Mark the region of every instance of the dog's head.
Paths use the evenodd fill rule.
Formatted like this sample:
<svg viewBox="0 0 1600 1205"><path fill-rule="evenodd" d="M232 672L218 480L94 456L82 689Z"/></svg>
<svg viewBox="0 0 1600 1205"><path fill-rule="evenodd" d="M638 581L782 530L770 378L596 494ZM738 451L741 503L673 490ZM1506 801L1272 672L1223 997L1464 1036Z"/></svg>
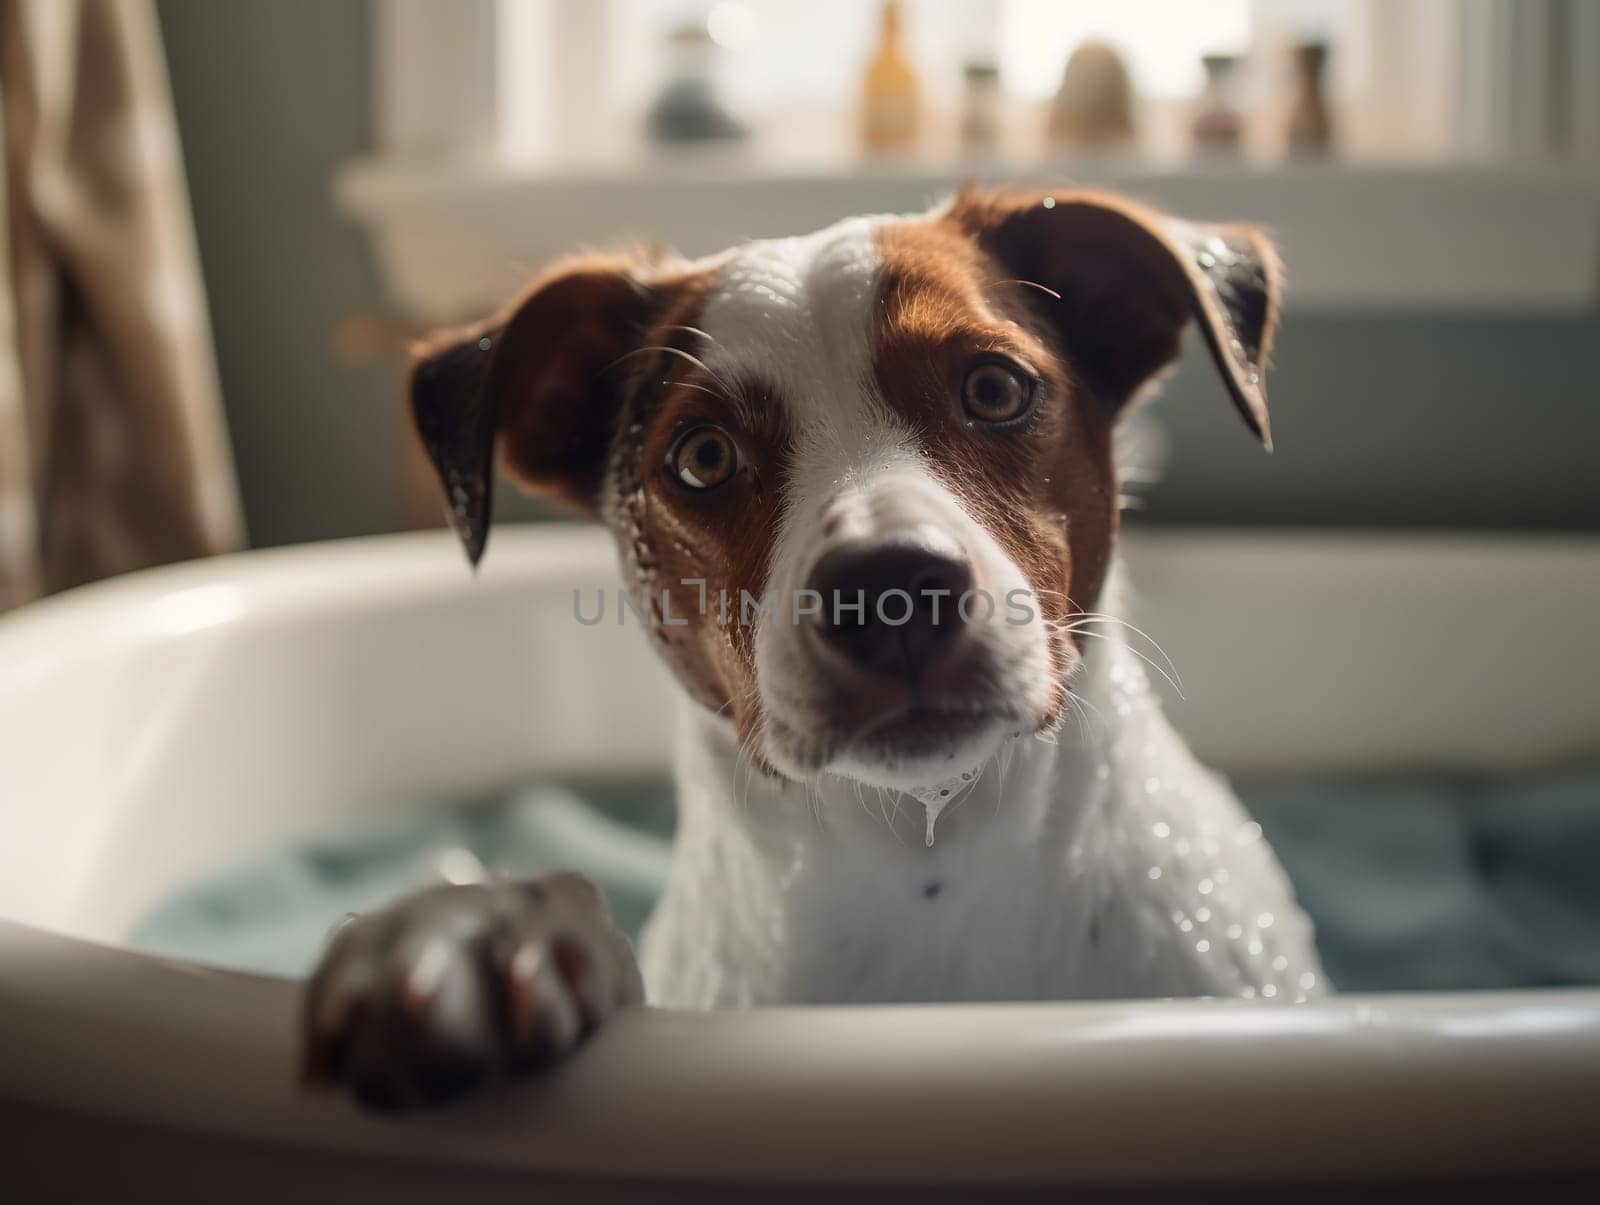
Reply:
<svg viewBox="0 0 1600 1205"><path fill-rule="evenodd" d="M928 216L851 219L808 237L756 242L696 263L651 257L579 258L556 267L488 324L443 336L420 351L411 392L418 427L445 486L453 521L475 562L487 540L494 456L517 481L603 517L616 535L630 589L649 606L657 647L700 704L729 716L757 760L794 779L828 770L881 786L912 787L945 781L986 758L1009 734L1057 725L1081 643L1072 621L1097 605L1118 520L1111 434L1120 414L1177 356L1183 327L1196 318L1237 409L1263 443L1270 438L1262 376L1275 325L1280 272L1270 245L1255 229L1178 223L1109 197L1079 192L1023 195L969 190Z"/></svg>

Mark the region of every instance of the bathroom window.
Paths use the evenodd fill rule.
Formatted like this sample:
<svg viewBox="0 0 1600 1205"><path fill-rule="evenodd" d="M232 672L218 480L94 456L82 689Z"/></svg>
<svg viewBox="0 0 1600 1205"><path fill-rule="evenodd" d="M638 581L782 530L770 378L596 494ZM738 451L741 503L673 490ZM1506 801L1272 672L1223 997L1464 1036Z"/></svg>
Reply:
<svg viewBox="0 0 1600 1205"><path fill-rule="evenodd" d="M572 42L588 41L605 61L602 72L588 77L586 105L598 105L624 120L645 110L671 56L666 44L673 28L703 20L715 48L720 85L732 110L758 124L801 113L826 114L852 108L862 72L878 38L879 8L869 0L718 0L708 4L677 0L610 0L585 5L581 13L593 32L582 35L569 23L565 29ZM1111 39L1128 58L1140 90L1171 98L1191 95L1201 85L1199 55L1213 50L1242 51L1250 44L1251 0L1210 0L1204 7L1164 0L1127 0L1117 5L1082 6L1050 0L1002 0L998 4L961 0L902 0L906 44L932 110L954 108L964 62L976 59L995 63L1007 92L1024 100L1047 100L1058 84L1067 52L1087 37ZM513 152L537 154L550 140L539 82L513 67L505 72L504 137ZM549 0L502 0L502 54L514 61L560 27Z"/></svg>
<svg viewBox="0 0 1600 1205"><path fill-rule="evenodd" d="M779 146L789 163L828 159L852 150L852 122L862 71L879 39L880 8L869 0L713 0L606 0L565 7L564 0L500 0L498 43L502 88L498 121L501 146L513 159L557 162L628 158L636 152L639 120L671 70L673 29L704 23L719 93L733 114L750 125L758 143ZM1191 99L1202 85L1201 55L1213 52L1241 54L1249 48L1258 0L1210 0L1202 6L1177 0L1122 0L1120 4L1087 6L1048 0L901 0L905 45L919 78L928 118L928 154L951 154L965 63L984 61L997 67L1012 121L1022 126L1055 94L1068 53L1087 38L1109 40L1127 61L1138 95L1158 109ZM1338 23L1337 6L1323 0L1308 7L1325 11L1299 23L1318 32ZM554 61L548 73L527 70L528 56Z"/></svg>
<svg viewBox="0 0 1600 1205"><path fill-rule="evenodd" d="M1185 152L1188 115L1203 84L1202 55L1240 55L1235 88L1247 120L1247 148L1260 158L1273 155L1292 80L1290 47L1309 38L1331 45L1325 86L1340 123L1343 149L1354 157L1422 160L1559 150L1562 143L1593 146L1599 120L1563 81L1593 78L1584 68L1600 35L1593 6L1541 0L1146 0L1090 5L1049 0L901 0L905 50L919 77L930 130L922 150L931 159L954 155L964 64L984 60L996 66L1009 124L1025 132L1056 91L1067 56L1088 38L1114 45L1128 67L1141 109L1139 151L1166 160ZM642 115L672 69L671 31L692 23L705 31L719 96L791 168L852 153L853 114L862 72L879 38L879 5L867 0L488 0L498 86L491 123L498 148L514 160L552 164L634 161L643 149ZM1037 149L1025 134L1006 137L1007 150L1025 158ZM416 10L431 0L388 0Z"/></svg>
<svg viewBox="0 0 1600 1205"><path fill-rule="evenodd" d="M912 151L874 161L863 154L858 98L881 31L876 0L374 0L376 154L343 166L335 183L341 211L371 226L387 286L400 308L446 322L478 311L514 271L580 245L646 232L693 255L725 245L732 236L790 232L844 213L915 209L965 179L1072 179L1127 190L1174 209L1232 215L1271 225L1294 256L1296 306L1585 306L1592 302L1593 165L1600 153L1600 2L1561 0L1127 0L1097 6L1056 0L901 0L904 48L919 81L925 119ZM1126 66L1136 98L1133 144L1094 159L1047 135L1049 111L1069 55L1088 38L1109 42ZM736 149L655 145L645 134L647 114L668 75L671 31L691 21L698 27L684 43L715 61L717 93L750 134ZM1287 159L1296 44L1331 46L1320 92L1333 116L1334 155ZM1206 53L1243 56L1234 73L1240 156L1197 158L1193 135ZM995 64L987 83L1001 137L977 154L959 136L972 60ZM1484 229L1493 227L1499 255L1483 256ZM1530 217L1508 229L1499 220L1507 211ZM1372 238L1373 214L1383 213L1383 238Z"/></svg>

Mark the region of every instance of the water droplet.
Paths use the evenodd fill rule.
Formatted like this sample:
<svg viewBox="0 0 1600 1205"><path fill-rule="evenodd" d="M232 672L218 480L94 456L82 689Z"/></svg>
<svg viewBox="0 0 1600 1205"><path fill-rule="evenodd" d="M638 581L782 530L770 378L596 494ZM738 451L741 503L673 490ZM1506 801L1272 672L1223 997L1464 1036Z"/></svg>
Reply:
<svg viewBox="0 0 1600 1205"><path fill-rule="evenodd" d="M1236 923L1228 926L1226 930L1226 936L1231 940L1238 940L1242 935L1243 931L1241 925Z"/></svg>
<svg viewBox="0 0 1600 1205"><path fill-rule="evenodd" d="M438 857L435 864L438 874L447 882L458 885L480 882L487 877L486 869L478 858L471 850L464 847L456 847L443 851Z"/></svg>
<svg viewBox="0 0 1600 1205"><path fill-rule="evenodd" d="M1210 952L1210 942L1206 939L1200 939L1195 944L1196 951L1203 954Z"/></svg>
<svg viewBox="0 0 1600 1205"><path fill-rule="evenodd" d="M1165 821L1157 821L1152 826L1152 831L1157 838L1164 839L1170 835L1170 827Z"/></svg>
<svg viewBox="0 0 1600 1205"><path fill-rule="evenodd" d="M1041 204L1044 209L1053 209L1056 205L1056 199L1052 196L1047 196L1042 199Z"/></svg>
<svg viewBox="0 0 1600 1205"><path fill-rule="evenodd" d="M1157 777L1152 776L1145 780L1144 788L1147 794L1157 794L1161 788L1161 780Z"/></svg>
<svg viewBox="0 0 1600 1205"><path fill-rule="evenodd" d="M936 822L943 809L947 806L952 788L956 780L952 779L946 783L928 787L914 788L910 793L924 805L926 819L925 846L932 847L934 843Z"/></svg>
<svg viewBox="0 0 1600 1205"><path fill-rule="evenodd" d="M1273 984L1269 983L1262 986L1261 991L1261 995L1265 998L1271 998L1275 997L1277 993L1277 987Z"/></svg>
<svg viewBox="0 0 1600 1205"><path fill-rule="evenodd" d="M1148 871L1148 878L1153 881L1161 879L1162 873L1160 866L1151 866Z"/></svg>
<svg viewBox="0 0 1600 1205"><path fill-rule="evenodd" d="M1280 972L1285 971L1288 966L1288 958L1281 954L1274 957L1271 962L1272 970Z"/></svg>
<svg viewBox="0 0 1600 1205"><path fill-rule="evenodd" d="M1262 929L1270 928L1274 922L1273 914L1269 912L1262 912L1257 919L1257 926Z"/></svg>
<svg viewBox="0 0 1600 1205"><path fill-rule="evenodd" d="M1202 895L1210 895L1214 888L1214 884L1212 879L1208 878L1203 878L1196 884L1196 890Z"/></svg>
<svg viewBox="0 0 1600 1205"><path fill-rule="evenodd" d="M1314 987L1316 982L1316 977L1314 973L1308 971L1301 974L1298 981L1299 987L1303 990L1308 991Z"/></svg>
<svg viewBox="0 0 1600 1205"><path fill-rule="evenodd" d="M1181 932L1187 933L1193 930L1193 922L1186 918L1179 922L1178 926Z"/></svg>
<svg viewBox="0 0 1600 1205"><path fill-rule="evenodd" d="M1203 907L1196 909L1195 916L1196 921L1203 924L1209 922L1212 914L1209 908Z"/></svg>
<svg viewBox="0 0 1600 1205"><path fill-rule="evenodd" d="M481 351L489 351L492 346L492 338L486 335L480 338L477 345Z"/></svg>

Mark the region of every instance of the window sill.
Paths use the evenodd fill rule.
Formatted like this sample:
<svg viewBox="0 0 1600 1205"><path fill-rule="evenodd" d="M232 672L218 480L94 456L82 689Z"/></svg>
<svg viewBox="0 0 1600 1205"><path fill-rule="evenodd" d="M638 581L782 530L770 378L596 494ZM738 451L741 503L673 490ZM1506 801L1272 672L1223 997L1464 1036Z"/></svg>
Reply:
<svg viewBox="0 0 1600 1205"><path fill-rule="evenodd" d="M454 321L490 308L547 260L577 248L646 238L697 256L746 238L804 232L853 213L916 211L969 178L1109 187L1188 217L1257 221L1275 231L1289 268L1289 304L1299 312L1579 311L1593 308L1600 279L1600 173L1592 167L1531 163L1495 165L1206 164L1169 167L1119 162L1073 163L1058 170L992 161L853 165L784 171L720 153L680 155L643 165L536 169L490 159L370 160L348 165L335 182L339 208L369 228L391 303L410 319Z"/></svg>

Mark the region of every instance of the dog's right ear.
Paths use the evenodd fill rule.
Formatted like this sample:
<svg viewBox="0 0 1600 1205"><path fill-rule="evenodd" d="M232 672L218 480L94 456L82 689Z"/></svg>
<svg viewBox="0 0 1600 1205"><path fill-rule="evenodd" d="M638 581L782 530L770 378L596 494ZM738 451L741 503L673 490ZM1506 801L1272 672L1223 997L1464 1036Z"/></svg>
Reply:
<svg viewBox="0 0 1600 1205"><path fill-rule="evenodd" d="M636 344L658 303L639 260L594 257L568 262L549 272L489 322L444 333L414 349L409 399L417 429L443 487L450 521L473 565L482 557L492 516L493 468L497 441L506 471L528 489L556 496L592 513L597 510L604 462L620 403L620 375L606 372Z"/></svg>

